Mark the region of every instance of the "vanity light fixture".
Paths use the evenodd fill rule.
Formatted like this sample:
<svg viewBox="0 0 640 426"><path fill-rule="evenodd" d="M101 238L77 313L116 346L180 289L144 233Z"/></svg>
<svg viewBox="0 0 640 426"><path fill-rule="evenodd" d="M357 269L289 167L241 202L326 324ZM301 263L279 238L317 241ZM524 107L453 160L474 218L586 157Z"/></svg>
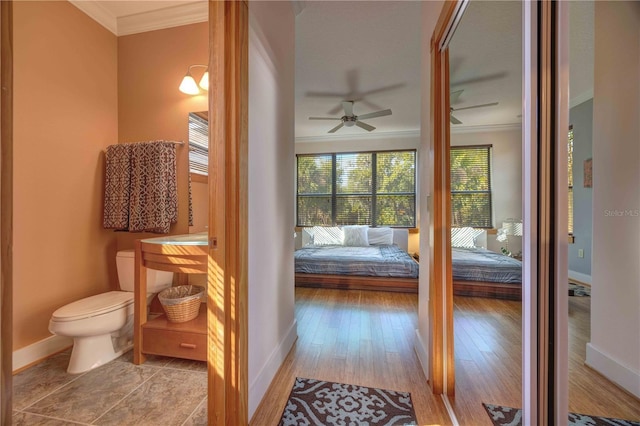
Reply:
<svg viewBox="0 0 640 426"><path fill-rule="evenodd" d="M197 64L189 66L188 70L179 87L180 91L186 94L192 95L196 95L200 93L200 89L208 91L209 87L209 83L208 66L204 65ZM191 69L195 67L201 67L206 69L202 76L199 83L197 85L195 80L191 74Z"/></svg>

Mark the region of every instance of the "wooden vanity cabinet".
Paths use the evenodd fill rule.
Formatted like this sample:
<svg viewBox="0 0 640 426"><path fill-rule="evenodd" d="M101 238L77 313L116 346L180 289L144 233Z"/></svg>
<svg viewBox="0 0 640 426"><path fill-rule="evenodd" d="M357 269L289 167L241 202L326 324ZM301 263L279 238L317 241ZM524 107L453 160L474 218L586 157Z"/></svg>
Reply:
<svg viewBox="0 0 640 426"><path fill-rule="evenodd" d="M155 238L135 241L135 291L134 314L134 364L145 363L146 354L159 355L203 361L207 360L207 311L205 303L201 304L197 319L182 323L171 323L164 314L152 319L148 320L147 309L147 269L166 271L182 274L207 274L208 248L205 236L195 234Z"/></svg>

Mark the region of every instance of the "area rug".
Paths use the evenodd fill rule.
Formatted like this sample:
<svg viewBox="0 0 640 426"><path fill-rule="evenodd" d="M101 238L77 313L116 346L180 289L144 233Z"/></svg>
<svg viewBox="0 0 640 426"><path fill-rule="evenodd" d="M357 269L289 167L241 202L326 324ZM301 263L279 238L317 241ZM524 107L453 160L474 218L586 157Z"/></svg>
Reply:
<svg viewBox="0 0 640 426"><path fill-rule="evenodd" d="M522 425L522 409L483 403L484 407L493 423L494 426L518 426ZM567 425L572 426L640 426L640 422L627 420L594 416L574 413L569 413Z"/></svg>
<svg viewBox="0 0 640 426"><path fill-rule="evenodd" d="M569 296L590 296L590 288L585 286L579 285L580 284L569 283Z"/></svg>
<svg viewBox="0 0 640 426"><path fill-rule="evenodd" d="M382 425L386 426L409 425L416 425L417 423L410 393L402 392L302 378L296 378L280 421L279 426L308 425L319 426L342 425Z"/></svg>

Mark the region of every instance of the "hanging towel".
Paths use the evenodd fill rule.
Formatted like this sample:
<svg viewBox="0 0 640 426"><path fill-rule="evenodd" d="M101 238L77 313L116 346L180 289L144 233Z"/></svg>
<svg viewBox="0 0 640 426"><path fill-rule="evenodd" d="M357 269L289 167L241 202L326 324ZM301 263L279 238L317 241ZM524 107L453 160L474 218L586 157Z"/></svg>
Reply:
<svg viewBox="0 0 640 426"><path fill-rule="evenodd" d="M175 144L168 142L157 141L153 142L134 143L131 147L131 185L129 211L129 232L140 232L145 231L159 233L168 233L171 223L177 222L178 214L178 206L176 168L176 151Z"/></svg>
<svg viewBox="0 0 640 426"><path fill-rule="evenodd" d="M107 229L127 230L129 223L130 167L131 144L118 144L109 146L106 150L105 186L103 226Z"/></svg>
<svg viewBox="0 0 640 426"><path fill-rule="evenodd" d="M194 222L193 221L193 214L192 193L192 188L191 173L189 173L188 176L188 224L189 226L193 226Z"/></svg>

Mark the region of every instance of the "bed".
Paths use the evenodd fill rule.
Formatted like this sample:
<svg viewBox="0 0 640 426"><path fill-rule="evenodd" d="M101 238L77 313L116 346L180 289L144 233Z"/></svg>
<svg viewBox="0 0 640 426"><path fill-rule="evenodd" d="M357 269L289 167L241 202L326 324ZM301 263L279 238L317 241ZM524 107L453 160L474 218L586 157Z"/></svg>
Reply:
<svg viewBox="0 0 640 426"><path fill-rule="evenodd" d="M518 260L480 247L452 247L452 265L453 289L454 295L498 298L502 299L521 300L522 263Z"/></svg>
<svg viewBox="0 0 640 426"><path fill-rule="evenodd" d="M370 239L375 244L348 245L340 244L343 240L342 229L326 228L307 231L316 239L310 243L307 239L303 247L295 251L295 285L302 287L332 288L358 290L375 290L418 293L418 263L407 253L408 233L407 229L395 229L379 230L387 235L382 240ZM365 231L372 235L377 231L372 229Z"/></svg>

